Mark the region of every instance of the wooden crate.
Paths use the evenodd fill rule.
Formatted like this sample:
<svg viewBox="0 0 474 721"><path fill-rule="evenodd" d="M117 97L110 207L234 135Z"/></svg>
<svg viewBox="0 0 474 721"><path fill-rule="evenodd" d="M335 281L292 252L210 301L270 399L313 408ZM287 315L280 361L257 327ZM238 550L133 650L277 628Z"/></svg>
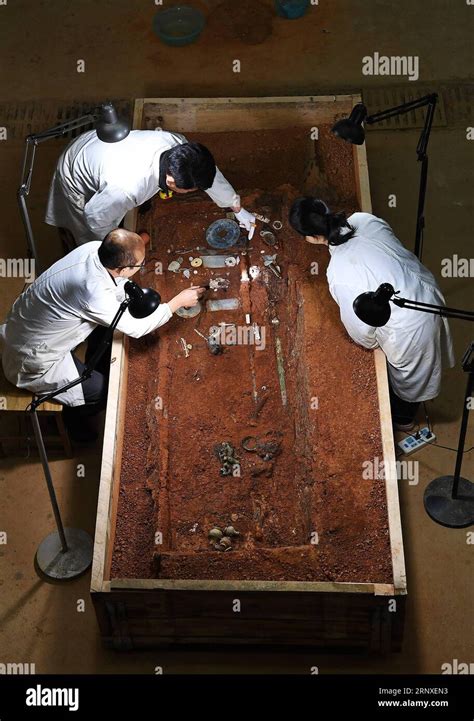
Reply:
<svg viewBox="0 0 474 721"><path fill-rule="evenodd" d="M385 480L393 574L392 583L303 582L143 579L110 579L110 570L119 492L123 424L127 383L127 340L117 333L111 350L114 361L111 368L96 528L91 588L102 638L106 644L118 649L143 648L172 644L219 644L294 645L345 650L385 652L399 649L402 640L406 581L385 355L379 350L374 352L385 468ZM207 132L317 126L348 114L360 97L356 95L336 96L256 98L182 99L138 99L135 104L134 128L149 129L159 126L185 133L195 131ZM361 210L371 212L371 203L365 146L353 146L357 193ZM136 210L126 217L126 227L136 229ZM240 601L240 612L234 612L235 600Z"/></svg>

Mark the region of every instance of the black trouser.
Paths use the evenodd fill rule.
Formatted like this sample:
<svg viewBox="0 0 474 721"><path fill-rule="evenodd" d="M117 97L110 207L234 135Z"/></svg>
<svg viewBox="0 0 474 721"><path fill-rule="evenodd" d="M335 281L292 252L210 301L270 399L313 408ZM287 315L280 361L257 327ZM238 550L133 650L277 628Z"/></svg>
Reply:
<svg viewBox="0 0 474 721"><path fill-rule="evenodd" d="M64 255L66 255L77 247L77 243L72 232L67 229L68 228L58 227L58 231L63 252Z"/></svg>
<svg viewBox="0 0 474 721"><path fill-rule="evenodd" d="M91 377L82 381L82 388L86 405L80 406L65 406L69 409L67 415L72 413L77 416L85 417L96 414L105 408L107 396L108 380L110 365L110 347L99 361L96 368L92 373ZM104 336L107 331L107 327L99 326L89 335L85 359L85 363L87 363L103 340ZM74 354L71 354L79 374L82 374L85 366Z"/></svg>
<svg viewBox="0 0 474 721"><path fill-rule="evenodd" d="M420 402L409 402L401 399L396 395L391 386L391 384L389 384L392 419L394 423L405 425L412 423L420 406Z"/></svg>

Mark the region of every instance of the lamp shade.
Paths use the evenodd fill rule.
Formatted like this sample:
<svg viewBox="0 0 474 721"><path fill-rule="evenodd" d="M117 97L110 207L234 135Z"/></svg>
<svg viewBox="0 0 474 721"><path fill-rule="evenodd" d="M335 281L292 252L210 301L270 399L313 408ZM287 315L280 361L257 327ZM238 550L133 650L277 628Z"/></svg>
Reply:
<svg viewBox="0 0 474 721"><path fill-rule="evenodd" d="M353 108L349 117L337 121L332 128L332 132L338 137L348 142L359 145L363 144L365 139L365 133L362 124L367 115L367 110L365 105L361 103L357 103Z"/></svg>
<svg viewBox="0 0 474 721"><path fill-rule="evenodd" d="M128 306L129 313L135 318L144 318L149 316L157 309L161 302L161 296L155 290L148 288L143 289L133 281L129 280L125 285L124 289L130 299L130 302Z"/></svg>
<svg viewBox="0 0 474 721"><path fill-rule="evenodd" d="M96 122L96 130L98 138L103 142L112 143L120 141L127 137L130 131L130 127L128 123L118 117L116 109L112 103L104 103L99 109L98 118Z"/></svg>
<svg viewBox="0 0 474 721"><path fill-rule="evenodd" d="M371 291L363 293L356 297L353 303L353 308L357 317L369 326L380 327L386 325L391 315L390 300L395 292L392 284L384 283L375 291Z"/></svg>

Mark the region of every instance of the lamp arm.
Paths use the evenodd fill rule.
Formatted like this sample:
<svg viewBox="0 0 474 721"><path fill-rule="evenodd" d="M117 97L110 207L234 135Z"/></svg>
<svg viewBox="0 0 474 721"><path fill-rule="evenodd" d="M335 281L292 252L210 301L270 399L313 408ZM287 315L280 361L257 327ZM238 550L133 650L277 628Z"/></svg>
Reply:
<svg viewBox="0 0 474 721"><path fill-rule="evenodd" d="M380 111L376 113L369 115L364 119L367 124L373 124L397 115L402 114L429 104L434 106L436 104L438 97L438 93L433 93L412 101Z"/></svg>
<svg viewBox="0 0 474 721"><path fill-rule="evenodd" d="M127 297L123 300L106 333L103 338L101 343L92 356L88 363L86 364L82 373L79 377L59 388L44 395L35 398L26 409L30 412L34 413L40 405L54 398L61 393L74 387L91 376L94 369L102 356L112 341L113 334L121 318L128 306L131 299Z"/></svg>
<svg viewBox="0 0 474 721"><path fill-rule="evenodd" d="M78 118L61 124L45 131L39 133L28 135L26 139L26 144L19 193L21 192L25 195L29 194L31 183L31 179L35 156L36 147L39 143L47 140L51 138L58 137L83 126L95 121L98 117L96 109L93 111Z"/></svg>
<svg viewBox="0 0 474 721"><path fill-rule="evenodd" d="M102 342L95 351L88 362L85 366L83 373L84 378L89 378L103 355L112 342L114 332L121 318L131 301L131 298L126 297L122 302L115 316L107 330L102 340Z"/></svg>
<svg viewBox="0 0 474 721"><path fill-rule="evenodd" d="M390 300L396 305L403 308L417 310L438 315L442 317L453 318L474 321L474 311L456 309L438 305L430 304L403 298L395 297Z"/></svg>
<svg viewBox="0 0 474 721"><path fill-rule="evenodd" d="M36 143L33 138L33 136L28 136L26 139L25 151L24 153L22 170L20 182L20 186L17 192L18 196L25 196L29 194L31 185L31 180L36 151Z"/></svg>
<svg viewBox="0 0 474 721"><path fill-rule="evenodd" d="M58 137L70 131L75 130L89 123L97 121L98 114L96 110L95 110L77 118L69 121L67 121L59 125L36 134L29 135L26 140L30 139L37 144L53 137Z"/></svg>
<svg viewBox="0 0 474 721"><path fill-rule="evenodd" d="M438 93L432 93L415 100L384 110L366 117L365 122L369 125L389 118L397 115L405 113L427 105L428 107L425 117L424 125L419 137L416 150L417 154L417 160L422 162L420 178L420 184L418 200L417 216L414 253L421 260L422 252L423 234L425 222L424 219L424 209L427 183L428 169L428 162L427 149L437 101L438 101Z"/></svg>
<svg viewBox="0 0 474 721"><path fill-rule="evenodd" d="M427 147L434 117L434 114L438 96L434 93L434 100L428 104L428 107L425 119L425 123L422 131L420 135L416 150L417 154L418 160L424 160L426 156Z"/></svg>
<svg viewBox="0 0 474 721"><path fill-rule="evenodd" d="M417 151L418 160L423 160L426 156L426 152L438 96L436 92L411 101L373 114L366 117L365 122L369 125L412 110L428 105L425 121L417 146Z"/></svg>
<svg viewBox="0 0 474 721"><path fill-rule="evenodd" d="M26 234L29 255L36 260L38 274L42 270L38 265L38 256L32 226L30 221L26 199L30 192L36 151L36 148L39 143L54 137L58 137L72 130L75 130L88 124L95 121L98 116L99 107L94 110L76 119L61 124L45 131L27 136L23 161L20 185L17 191L17 199L19 206L20 213Z"/></svg>

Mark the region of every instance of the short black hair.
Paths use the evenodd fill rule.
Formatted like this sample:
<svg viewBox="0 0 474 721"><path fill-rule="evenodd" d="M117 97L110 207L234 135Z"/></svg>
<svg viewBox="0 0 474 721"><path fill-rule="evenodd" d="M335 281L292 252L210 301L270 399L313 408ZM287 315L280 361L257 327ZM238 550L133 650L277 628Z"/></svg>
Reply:
<svg viewBox="0 0 474 721"><path fill-rule="evenodd" d="M304 236L324 236L328 241L329 245L340 245L346 242L355 235L355 230L348 222L344 212L332 213L324 201L308 196L298 198L294 201L290 209L289 218L290 224L296 232ZM341 234L343 228L349 229L349 232Z"/></svg>
<svg viewBox="0 0 474 721"><path fill-rule="evenodd" d="M98 253L101 264L106 268L113 269L130 267L136 265L136 260L134 250L125 244L122 239L120 229L116 229L107 234L98 249Z"/></svg>
<svg viewBox="0 0 474 721"><path fill-rule="evenodd" d="M172 176L176 184L179 189L188 190L195 188L206 190L211 187L214 181L216 173L216 165L213 157L208 148L199 143L189 143L179 144L169 150L167 156L167 173Z"/></svg>

